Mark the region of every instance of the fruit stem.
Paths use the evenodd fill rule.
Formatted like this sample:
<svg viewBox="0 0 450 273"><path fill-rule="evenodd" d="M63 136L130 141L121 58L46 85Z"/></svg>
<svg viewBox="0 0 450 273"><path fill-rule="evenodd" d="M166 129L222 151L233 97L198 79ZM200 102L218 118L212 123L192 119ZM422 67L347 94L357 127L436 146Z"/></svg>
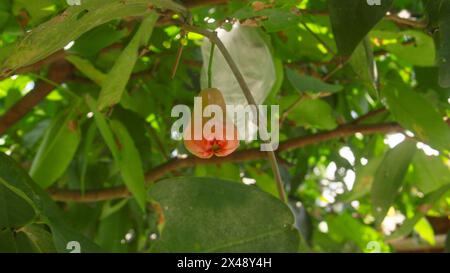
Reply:
<svg viewBox="0 0 450 273"><path fill-rule="evenodd" d="M208 88L212 88L212 67L213 57L214 53L215 45L214 43L211 43L210 56L209 56L208 73Z"/></svg>

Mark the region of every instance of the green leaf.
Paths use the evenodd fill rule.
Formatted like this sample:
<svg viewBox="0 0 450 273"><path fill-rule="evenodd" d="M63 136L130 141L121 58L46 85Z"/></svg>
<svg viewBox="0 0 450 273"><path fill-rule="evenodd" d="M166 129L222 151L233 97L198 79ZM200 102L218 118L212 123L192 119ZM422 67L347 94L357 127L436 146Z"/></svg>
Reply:
<svg viewBox="0 0 450 273"><path fill-rule="evenodd" d="M116 120L113 120L109 122L116 137L119 148L119 165L121 170L121 174L124 182L127 187L136 199L141 208L145 211L145 204L147 199L147 195L145 185L145 178L141 158L132 138L123 124Z"/></svg>
<svg viewBox="0 0 450 273"><path fill-rule="evenodd" d="M443 159L438 156L427 156L422 152L417 152L413 159L414 173L416 178L413 182L422 192L426 194L436 190L447 184L450 184L450 167L447 159ZM444 160L447 162L445 164Z"/></svg>
<svg viewBox="0 0 450 273"><path fill-rule="evenodd" d="M119 42L128 35L128 30L125 28L117 28L117 27L114 21L113 22L102 25L95 28L85 33L77 39L75 44L70 48L70 52L73 52L82 56L90 58L94 58L103 49L114 44Z"/></svg>
<svg viewBox="0 0 450 273"><path fill-rule="evenodd" d="M96 242L105 249L107 249L111 252L116 253L122 252L122 253L127 251L127 245L129 244L124 244L122 241L129 230L133 227L133 223L129 219L127 213L129 212L123 208L118 211L102 219L99 225L97 234L96 238Z"/></svg>
<svg viewBox="0 0 450 273"><path fill-rule="evenodd" d="M366 166L358 165L355 172L356 174L354 185L350 193L343 195L340 200L348 202L359 199L370 193L375 176L376 172L382 161L382 157L377 157L369 160Z"/></svg>
<svg viewBox="0 0 450 273"><path fill-rule="evenodd" d="M68 55L67 57L66 55L66 60L73 64L73 65L87 77L100 86L101 86L103 82L104 82L107 76L102 72L95 67L92 63L87 60L82 58L75 55Z"/></svg>
<svg viewBox="0 0 450 273"><path fill-rule="evenodd" d="M369 5L367 1L343 0L328 0L329 5L330 17L337 46L340 54L346 56L350 56L357 46L367 34L386 14L393 2L393 0L381 0L381 5Z"/></svg>
<svg viewBox="0 0 450 273"><path fill-rule="evenodd" d="M441 87L446 88L450 88L450 1L442 1L442 4L440 12L439 21L439 33L440 37L439 42L440 42L439 49L439 56L438 61L440 69L440 83Z"/></svg>
<svg viewBox="0 0 450 273"><path fill-rule="evenodd" d="M95 100L91 97L88 95L86 95L85 100L90 110L94 115L94 118L98 129L99 129L100 133L112 154L115 160L118 161L119 157L119 151L116 145L113 133L112 132L103 114L98 111L96 106L97 104Z"/></svg>
<svg viewBox="0 0 450 273"><path fill-rule="evenodd" d="M99 96L98 103L98 109L101 110L120 102L121 98L129 79L138 58L140 47L145 46L150 38L155 24L158 17L157 13L153 12L148 17L144 19L141 25L131 41L118 58L102 85L102 89Z"/></svg>
<svg viewBox="0 0 450 273"><path fill-rule="evenodd" d="M124 109L130 110L140 115L141 117L146 118L152 113L153 109L150 105L154 104L154 97L150 93L145 90L141 90L138 92L134 92L130 93L126 91L123 92L122 98L120 104Z"/></svg>
<svg viewBox="0 0 450 273"><path fill-rule="evenodd" d="M426 214L426 210L422 210L418 209L416 214L412 217L405 220L401 226L394 231L391 235L387 236L386 240L392 240L401 237L407 236L413 230L416 225ZM418 207L429 207L435 203L450 190L450 185L445 185L437 190L425 196L421 202Z"/></svg>
<svg viewBox="0 0 450 273"><path fill-rule="evenodd" d="M435 236L433 228L426 218L421 218L414 227L414 229L419 235L419 236L431 245L435 245Z"/></svg>
<svg viewBox="0 0 450 273"><path fill-rule="evenodd" d="M277 187L274 178L272 177L267 173L256 168L248 167L247 166L247 171L250 177L256 180L256 186L262 190L272 195L277 198L279 196Z"/></svg>
<svg viewBox="0 0 450 273"><path fill-rule="evenodd" d="M371 194L372 205L373 213L378 224L380 224L384 218L389 208L394 201L402 184L409 165L416 150L415 142L408 140L406 140L387 152L383 160L378 168L373 182Z"/></svg>
<svg viewBox="0 0 450 273"><path fill-rule="evenodd" d="M18 228L23 226L31 221L36 215L34 209L23 199L0 183L0 230L4 228ZM0 179L2 179L0 175Z"/></svg>
<svg viewBox="0 0 450 273"><path fill-rule="evenodd" d="M408 62L408 64L419 66L435 66L436 62L436 53L434 41L430 36L420 31L413 30L403 31L400 32L375 30L371 32L371 37L388 41L383 47L388 51L392 53L397 57Z"/></svg>
<svg viewBox="0 0 450 273"><path fill-rule="evenodd" d="M124 90L122 96L120 103L123 108L133 111L145 118L153 111L149 106L152 102L152 97L148 93L144 92L135 92L132 94L130 94ZM106 81L107 75L102 72L95 67L92 63L87 60L74 55L69 55L66 59L72 63L79 70L87 77L100 86Z"/></svg>
<svg viewBox="0 0 450 273"><path fill-rule="evenodd" d="M53 238L56 249L59 253L70 253L73 249L69 248L70 242L74 242L79 243L80 247L80 253L91 253L104 252L96 244L86 237L82 235L75 230L71 228L66 224L58 221L53 221L48 225L51 227L52 233Z"/></svg>
<svg viewBox="0 0 450 273"><path fill-rule="evenodd" d="M53 240L51 233L39 225L35 224L24 226L21 230L30 240L37 252L44 253L51 253L56 252L56 249L54 245Z"/></svg>
<svg viewBox="0 0 450 273"><path fill-rule="evenodd" d="M241 172L239 166L235 164L231 163L222 163L224 164L216 165L197 165L195 168L195 176L198 177L220 177L223 179L240 182L241 179L240 174Z"/></svg>
<svg viewBox="0 0 450 273"><path fill-rule="evenodd" d="M95 122L92 122L89 126L85 136L84 142L82 146L81 153L82 154L80 166L80 190L83 195L85 193L86 185L86 175L90 158L90 154L94 148L94 141L97 134L97 128Z"/></svg>
<svg viewBox="0 0 450 273"><path fill-rule="evenodd" d="M55 203L53 202L45 191L34 183L25 171L18 166L12 159L0 152L0 184L1 184L16 194L28 203L42 219L51 229L57 251L60 252L67 252L66 246L69 241L78 241L83 246L84 252L94 252L99 251L99 247L97 246L85 237L72 229L66 224L64 223L63 216Z"/></svg>
<svg viewBox="0 0 450 273"><path fill-rule="evenodd" d="M103 252L98 245L97 245L85 236L67 224L64 219L64 215L56 204L48 195L44 190L38 187L35 187L35 191L39 198L41 205L40 209L41 211L41 216L46 224L50 227L53 240L56 251L60 253L67 253L72 250L67 248L70 242L78 242L80 245L82 253Z"/></svg>
<svg viewBox="0 0 450 273"><path fill-rule="evenodd" d="M170 0L129 0L125 1L119 0L92 0L88 1L83 1L82 5L69 7L61 14L40 25L28 33L16 46L14 50L4 62L0 69L4 73L15 70L21 67L32 64L46 57L67 45L70 42L75 40L84 33L100 25L113 20L131 16L143 16L153 12L148 5L152 5L159 8L164 8L183 13L186 10L181 6Z"/></svg>
<svg viewBox="0 0 450 273"><path fill-rule="evenodd" d="M35 253L39 252L35 247L30 239L22 232L16 232L15 235L15 241L17 248L17 253Z"/></svg>
<svg viewBox="0 0 450 273"><path fill-rule="evenodd" d="M10 229L6 229L4 230L0 230L0 253L16 253L17 251L17 246L15 240L13 231L10 230Z"/></svg>
<svg viewBox="0 0 450 273"><path fill-rule="evenodd" d="M16 195L26 202L34 211L35 216L39 214L40 208L39 197L35 193L33 189L32 184L34 183L31 179L19 165L5 154L0 152L0 183L3 187ZM4 195L9 193L6 191L2 191ZM23 204L19 206L23 208ZM17 200L16 198L13 199Z"/></svg>
<svg viewBox="0 0 450 273"><path fill-rule="evenodd" d="M298 124L308 127L312 127L316 128L321 129L331 130L337 127L336 121L333 115L333 110L328 103L322 100L316 99L311 100L302 100L291 112L289 116L292 119Z"/></svg>
<svg viewBox="0 0 450 273"><path fill-rule="evenodd" d="M14 8L18 10L25 9L28 13L30 18L30 22L31 24L35 24L41 22L47 17L51 15L55 12L54 1L52 0L42 0L38 1L30 0L17 0L15 1L14 2ZM48 7L52 7L53 5L53 9L52 9Z"/></svg>
<svg viewBox="0 0 450 273"><path fill-rule="evenodd" d="M390 240L406 236L412 231L417 223L424 217L424 213L417 213L411 218L409 218L403 222L401 226L399 227L391 234L385 239Z"/></svg>
<svg viewBox="0 0 450 273"><path fill-rule="evenodd" d="M293 13L288 9L275 8L265 9L258 11L256 11L250 7L245 7L233 13L233 17L241 20L252 18L260 16L266 18L261 22L267 32L275 32L279 31L286 30L286 28L292 28L296 26L299 21L299 16Z"/></svg>
<svg viewBox="0 0 450 273"><path fill-rule="evenodd" d="M80 142L81 136L79 127L76 119L75 112L78 107L78 102L75 106L70 108L67 112L63 112L53 120L46 133L31 166L30 175L41 187L46 188L52 185L59 178L63 175L73 158Z"/></svg>
<svg viewBox="0 0 450 273"><path fill-rule="evenodd" d="M190 178L185 178L177 178L161 181L151 187L150 196L159 203L162 210L161 216L163 229L159 237L151 248L152 252L297 252L299 245L299 233L294 227L294 218L289 208L276 198L253 187L218 179Z"/></svg>
<svg viewBox="0 0 450 273"><path fill-rule="evenodd" d="M339 85L334 85L326 83L321 80L314 77L298 73L290 69L286 69L286 74L289 81L296 90L302 92L308 92L316 94L327 93L335 93L342 90L343 87Z"/></svg>
<svg viewBox="0 0 450 273"><path fill-rule="evenodd" d="M363 40L357 47L350 58L349 63L355 72L359 77L369 88L369 90L378 90L378 71L376 63L374 59L373 50L370 41L369 37L366 36Z"/></svg>
<svg viewBox="0 0 450 273"><path fill-rule="evenodd" d="M337 216L329 215L325 218L328 225L329 233L337 234L345 240L349 240L354 242L363 252L371 252L372 250L368 248L370 242L375 242L379 243L381 252L385 252L389 250L388 246L384 243L381 234L372 228L365 225L347 213Z"/></svg>
<svg viewBox="0 0 450 273"><path fill-rule="evenodd" d="M382 93L386 100L386 103L390 111L396 120L405 128L414 132L417 137L434 148L442 150L450 149L450 129L436 109L429 101L420 94L411 90L408 90L406 86L389 81Z"/></svg>

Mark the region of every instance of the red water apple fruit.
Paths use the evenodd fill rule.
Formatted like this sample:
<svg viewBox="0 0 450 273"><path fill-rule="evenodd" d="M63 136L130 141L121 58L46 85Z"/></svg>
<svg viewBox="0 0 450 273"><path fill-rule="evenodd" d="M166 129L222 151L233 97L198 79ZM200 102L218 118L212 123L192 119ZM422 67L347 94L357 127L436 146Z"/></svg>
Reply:
<svg viewBox="0 0 450 273"><path fill-rule="evenodd" d="M226 115L226 105L222 94L219 89L210 88L201 91L199 95L202 99L202 113L205 108L210 105L217 105L222 109L223 117L210 117L216 119L222 126L217 128L214 126L209 133L202 130L201 139L197 140L194 139L194 121L202 120L201 129L207 123L210 118L202 117L196 120L193 113L190 121L188 127L191 130L185 130L184 137L184 144L187 150L199 158L210 158L214 155L221 157L227 156L236 150L239 146L239 142L237 129L230 119L228 119ZM230 136L226 136L229 131Z"/></svg>

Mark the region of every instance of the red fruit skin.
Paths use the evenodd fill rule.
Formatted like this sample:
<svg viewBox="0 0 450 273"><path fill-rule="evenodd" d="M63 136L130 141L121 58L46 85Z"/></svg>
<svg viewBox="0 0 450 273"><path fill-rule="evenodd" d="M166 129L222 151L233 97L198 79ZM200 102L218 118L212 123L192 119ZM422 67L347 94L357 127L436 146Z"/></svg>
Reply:
<svg viewBox="0 0 450 273"><path fill-rule="evenodd" d="M223 132L212 132L212 135L202 135L202 140L194 140L194 136L193 134L194 130L190 121L187 128L191 128L191 134L189 141L185 135L184 144L187 150L194 155L200 158L207 159L215 155L219 157L224 157L234 152L239 146L239 142L237 128L229 120L225 120L222 127ZM202 110L207 106L211 104L219 105L222 109L224 114L226 113L225 102L219 90L215 89L206 89L199 93L204 103L202 106ZM226 132L234 129L234 133L232 139L226 139ZM203 118L203 125L208 121ZM221 141L219 136L223 136ZM195 119L192 116L191 121Z"/></svg>
<svg viewBox="0 0 450 273"><path fill-rule="evenodd" d="M186 149L192 154L200 158L206 159L211 158L214 154L212 141L209 141L205 139L201 139L203 140L185 140L184 143Z"/></svg>

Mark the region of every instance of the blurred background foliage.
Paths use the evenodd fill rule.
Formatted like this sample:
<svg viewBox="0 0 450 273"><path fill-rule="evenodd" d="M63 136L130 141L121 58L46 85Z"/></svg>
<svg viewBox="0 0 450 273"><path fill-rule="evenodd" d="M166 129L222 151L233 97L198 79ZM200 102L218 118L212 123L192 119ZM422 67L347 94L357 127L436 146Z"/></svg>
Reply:
<svg viewBox="0 0 450 273"><path fill-rule="evenodd" d="M39 186L49 191L70 190L81 195L90 191L126 185L135 197L82 203L57 199L63 221L105 251L120 252L174 251L265 251L358 252L444 251L449 229L450 197L449 129L447 122L450 98L450 3L446 0L407 0L381 1L381 7L370 6L362 1L311 0L253 1L177 1L174 5L186 5L193 25L212 30L221 27L229 29L234 21L263 31L271 48L277 69L277 84L264 104L279 104L281 112L280 139L284 141L335 132L336 136L324 142L314 137L312 144L279 152L279 165L289 198L289 207L295 217L295 229L281 230L280 236L252 240L244 247L218 248L222 243L263 234L263 227L281 228L294 223L294 218L282 203L267 195L247 190L256 188L278 197L269 162L263 159L205 165L201 163L163 173L170 181L156 184L151 194L160 204L146 197L143 174L151 172L165 162L182 161L187 153L181 142L172 139L170 128L174 121L170 111L175 104L191 105L200 88L201 52L202 35L184 32L177 22L186 15L158 3L167 1L140 1L157 7L158 18L154 27L138 27L149 11L126 11L107 20L112 12L102 0L81 0L81 6L70 7L66 0L1 0L0 5L0 61L1 65L0 98L0 150L20 164ZM6 183L0 187L0 204L7 204L0 211L0 251L65 251L65 243L56 241L67 231L50 220L42 222ZM95 104L109 81L113 87L124 85L125 89L119 103L98 113ZM85 18L84 30L70 23L60 28L57 37L40 35L73 15L65 10L79 8L77 21ZM371 126L389 123L394 130L370 134L356 131L348 136L339 134L349 128ZM27 114L13 123L5 118L9 112L20 109ZM178 177L204 177L204 185L194 178L187 178L188 185L171 183ZM181 45L183 50L175 78L170 78ZM56 46L76 32L81 35L61 48ZM259 147L257 142L241 143L240 151ZM91 11L97 9L101 24L89 17ZM238 182L229 187L218 178ZM164 211L164 203L173 208L177 211ZM224 190L226 198L218 193L216 187ZM19 104L28 96L29 104ZM52 24L41 26L49 20L54 20Z"/></svg>

